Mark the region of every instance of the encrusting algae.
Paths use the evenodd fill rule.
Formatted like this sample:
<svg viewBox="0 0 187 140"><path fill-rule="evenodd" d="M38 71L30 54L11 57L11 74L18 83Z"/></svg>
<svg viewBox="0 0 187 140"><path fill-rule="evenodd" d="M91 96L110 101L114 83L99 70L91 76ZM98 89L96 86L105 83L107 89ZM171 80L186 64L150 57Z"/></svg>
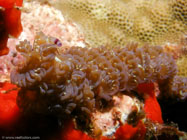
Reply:
<svg viewBox="0 0 187 140"><path fill-rule="evenodd" d="M114 46L123 46L127 43L133 41L138 42L143 44L147 43L155 45L162 45L169 42L172 43L178 43L180 39L183 35L187 33L187 0L151 0L147 1L143 0L93 0L58 0L54 2L50 2L52 5L62 11L62 12L67 18L72 20L78 24L83 32L85 36L87 42L92 46L99 46L107 44Z"/></svg>

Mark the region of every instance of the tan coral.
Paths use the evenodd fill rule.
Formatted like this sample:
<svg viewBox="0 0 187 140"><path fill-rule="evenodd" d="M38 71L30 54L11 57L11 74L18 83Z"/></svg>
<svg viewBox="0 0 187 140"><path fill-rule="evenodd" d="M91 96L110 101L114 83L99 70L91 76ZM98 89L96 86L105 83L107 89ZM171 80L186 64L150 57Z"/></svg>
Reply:
<svg viewBox="0 0 187 140"><path fill-rule="evenodd" d="M175 0L172 5L173 14L177 20L180 20L186 24L187 24L187 1L185 0Z"/></svg>
<svg viewBox="0 0 187 140"><path fill-rule="evenodd" d="M184 56L177 61L178 71L177 75L185 77L187 77L187 56Z"/></svg>
<svg viewBox="0 0 187 140"><path fill-rule="evenodd" d="M115 46L118 45L122 46L129 42L133 41L141 43L147 43L160 45L168 42L173 43L178 43L181 37L187 29L186 12L186 7L187 0L152 0L148 1L144 0L117 0L119 1L111 0L97 0L93 1L89 0L57 0L54 2L50 2L53 6L61 10L64 15L68 18L74 21L78 24L85 35L87 42L93 46L96 46L108 44Z"/></svg>

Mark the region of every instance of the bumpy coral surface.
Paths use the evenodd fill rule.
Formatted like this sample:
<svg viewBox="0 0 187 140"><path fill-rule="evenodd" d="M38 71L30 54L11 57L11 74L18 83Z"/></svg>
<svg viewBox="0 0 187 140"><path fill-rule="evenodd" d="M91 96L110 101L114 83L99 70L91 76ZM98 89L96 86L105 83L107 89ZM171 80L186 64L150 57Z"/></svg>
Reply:
<svg viewBox="0 0 187 140"><path fill-rule="evenodd" d="M25 62L19 64L17 69L11 73L11 82L21 87L18 97L18 105L25 110L32 110L40 112L51 111L57 110L64 113L69 114L73 112L83 112L83 114L89 114L96 108L102 108L103 102L101 101L110 102L113 96L120 92L135 90L138 84L143 83L157 81L161 90L168 86L169 95L166 91L163 96L169 96L175 91L177 92L174 96L179 97L183 95L177 93L187 88L184 86L180 91L177 85L173 92L171 84L176 73L176 65L174 60L170 54L165 53L161 47L155 46L147 46L139 47L135 44L131 44L125 47L117 47L113 49L109 47L92 48L86 47L88 48L75 47L67 48L62 51L58 51L59 40L52 37L46 37L43 33L39 33L36 37L33 48L27 40L20 43L16 48L25 58ZM170 81L167 84L166 81Z"/></svg>
<svg viewBox="0 0 187 140"><path fill-rule="evenodd" d="M182 56L184 57L179 58L177 62L178 68L178 75L180 76L187 77L187 56Z"/></svg>
<svg viewBox="0 0 187 140"><path fill-rule="evenodd" d="M187 6L187 0L149 0L151 1L143 0L101 0L62 0L58 0L56 1L52 1L52 4L56 7L61 10L64 15L67 15L68 18L78 23L83 31L88 42L93 46L98 46L106 44L109 44L114 46L119 45L123 46L130 41L134 41L142 43L163 44L168 42L173 43L179 42L181 35L185 33L187 28Z"/></svg>

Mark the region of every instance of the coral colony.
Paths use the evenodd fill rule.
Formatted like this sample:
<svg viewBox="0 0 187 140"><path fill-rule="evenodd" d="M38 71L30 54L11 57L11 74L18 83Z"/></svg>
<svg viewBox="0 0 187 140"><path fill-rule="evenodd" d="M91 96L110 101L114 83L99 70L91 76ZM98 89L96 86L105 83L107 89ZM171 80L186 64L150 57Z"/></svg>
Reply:
<svg viewBox="0 0 187 140"><path fill-rule="evenodd" d="M9 81L0 83L0 136L6 137L7 136L37 136L41 139L49 140L53 139L58 140L92 140L96 139L107 140L131 140L158 139L187 139L185 111L187 90L185 38L183 38L183 42L179 44L179 40L186 34L186 22L187 17L186 8L187 0L181 0L150 1L140 0L101 1L81 0L64 0L33 2L25 1L22 7L22 1L16 0L8 0L5 2L0 0L0 46L0 54L4 55L8 53L8 49L6 45L9 36L18 37L22 29L20 16L21 12L26 12L23 6L35 5L49 9L53 9L50 15L44 14L53 25L47 25L39 19L36 27L30 24L32 16L25 14L23 19L25 23L23 29L29 28L30 31L38 27L37 31L45 27L45 32L48 27L53 26L54 32L61 29L53 22L62 23L55 17L57 13L54 8L60 9L67 18L78 24L76 29L65 32L59 31L55 34L60 38L47 35L41 31L36 34L33 43L25 39L15 46L16 53L20 58L18 62L14 64L13 68L6 71L10 74ZM79 26L84 35L86 42L80 43L73 42L69 43L65 43L65 35L71 36L75 31L75 36L80 37L77 30ZM162 43L166 43L174 41L177 52L172 52L172 46L163 47ZM181 114L177 114L180 119L176 120L169 115L167 115L176 109ZM38 19L37 14L31 13ZM126 43L129 41L139 43ZM67 28L71 25L67 23Z"/></svg>
<svg viewBox="0 0 187 140"><path fill-rule="evenodd" d="M84 33L86 39L90 45L95 46L99 46L109 44L113 46L121 46L126 45L129 41L133 41L141 43L148 43L156 45L163 45L163 43L174 43L179 42L181 35L187 32L187 4L186 0L128 0L117 0L119 1L111 0L56 0L55 3L51 2L57 8L62 11L62 13L80 25L81 29Z"/></svg>

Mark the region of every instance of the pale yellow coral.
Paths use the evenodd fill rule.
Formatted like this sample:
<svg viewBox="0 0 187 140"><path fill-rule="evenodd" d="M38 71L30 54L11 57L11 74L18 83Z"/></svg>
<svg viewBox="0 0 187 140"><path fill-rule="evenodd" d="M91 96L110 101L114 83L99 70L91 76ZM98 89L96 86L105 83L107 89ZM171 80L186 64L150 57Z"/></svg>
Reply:
<svg viewBox="0 0 187 140"><path fill-rule="evenodd" d="M184 77L187 77L187 56L184 56L177 61L178 71L177 75Z"/></svg>
<svg viewBox="0 0 187 140"><path fill-rule="evenodd" d="M50 3L55 7L61 10L64 15L68 18L76 22L79 26L83 32L86 38L87 42L93 46L96 46L108 44L115 46L116 45L124 45L128 42L134 41L141 43L147 43L160 45L168 42L173 43L178 43L181 37L187 30L187 0L93 0L57 0Z"/></svg>

